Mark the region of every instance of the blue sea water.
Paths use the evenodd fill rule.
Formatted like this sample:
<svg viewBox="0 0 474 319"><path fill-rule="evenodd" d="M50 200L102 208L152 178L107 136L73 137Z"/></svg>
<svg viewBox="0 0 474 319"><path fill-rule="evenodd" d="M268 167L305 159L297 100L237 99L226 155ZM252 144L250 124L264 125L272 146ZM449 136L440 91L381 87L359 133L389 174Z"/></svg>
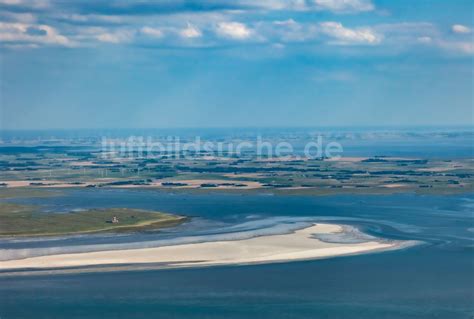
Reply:
<svg viewBox="0 0 474 319"><path fill-rule="evenodd" d="M193 221L176 229L156 234L138 234L120 237L100 236L83 236L43 241L0 241L0 249L24 249L46 253L48 249L66 246L74 246L83 249L93 244L112 245L125 245L147 241L155 245L161 240L170 240L183 233L192 236L207 234L222 236L247 234L251 236L280 224L290 227L310 221L324 220L354 225L367 233L384 238L419 240L426 244L400 250L381 253L311 261L249 266L231 266L187 269L105 272L74 274L17 276L0 276L0 318L7 318L361 318L472 318L474 314L474 270L473 221L474 195L426 196L404 194L368 196L291 196L210 194L180 194L169 192L128 190L70 190L64 196L36 199L24 199L20 202L41 204L46 211L62 212L80 207L128 207L154 209L182 214L193 217Z"/></svg>

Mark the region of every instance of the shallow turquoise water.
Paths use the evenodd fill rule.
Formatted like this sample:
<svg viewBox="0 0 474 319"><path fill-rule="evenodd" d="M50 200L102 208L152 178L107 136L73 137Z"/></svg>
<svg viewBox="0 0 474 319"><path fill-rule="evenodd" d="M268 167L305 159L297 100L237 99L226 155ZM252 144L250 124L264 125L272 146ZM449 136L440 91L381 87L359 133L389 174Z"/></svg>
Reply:
<svg viewBox="0 0 474 319"><path fill-rule="evenodd" d="M474 311L473 195L441 196L392 195L388 196L332 196L322 197L246 196L213 194L199 195L100 189L94 190L70 191L64 197L24 200L43 204L46 210L61 211L82 207L125 206L164 210L198 217L196 222L179 229L188 234L211 232L221 233L236 225L246 224L246 230L259 231L264 223L276 219L290 223L296 219L327 220L354 224L370 234L390 238L423 240L427 244L400 251L313 261L251 266L235 266L195 269L165 270L22 277L0 277L0 318L9 318L263 318L472 318ZM51 242L1 242L0 248L44 248L68 244L79 246L93 242L108 243L114 239L97 237L92 239L82 237ZM151 236L155 239L175 237L177 233L170 232L162 234L136 235L119 239L127 243Z"/></svg>

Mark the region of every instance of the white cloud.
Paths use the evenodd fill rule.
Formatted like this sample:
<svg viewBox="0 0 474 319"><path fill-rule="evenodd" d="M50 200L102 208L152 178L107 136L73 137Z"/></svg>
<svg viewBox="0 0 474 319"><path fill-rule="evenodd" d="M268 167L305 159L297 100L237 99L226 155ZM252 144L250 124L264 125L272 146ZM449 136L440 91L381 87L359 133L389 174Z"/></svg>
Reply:
<svg viewBox="0 0 474 319"><path fill-rule="evenodd" d="M260 40L267 40L281 42L303 42L315 38L317 33L317 26L312 23L299 23L292 19L288 19L286 20L278 20L271 22L266 21L262 21L257 23L253 26L256 34L260 35Z"/></svg>
<svg viewBox="0 0 474 319"><path fill-rule="evenodd" d="M435 45L435 44L443 35L434 24L427 22L423 22L402 22L387 24L381 24L372 26L373 30L378 34L382 34L384 45L387 49L387 53L391 53L394 54L409 51L418 48L422 45L428 48Z"/></svg>
<svg viewBox="0 0 474 319"><path fill-rule="evenodd" d="M36 16L31 13L18 13L5 11L1 13L0 14L0 20L2 20L5 22L16 22L32 24L36 22Z"/></svg>
<svg viewBox="0 0 474 319"><path fill-rule="evenodd" d="M56 29L47 25L21 23L12 23L0 22L0 41L8 43L39 44L50 44L66 46L73 46L72 42L66 37L58 33Z"/></svg>
<svg viewBox="0 0 474 319"><path fill-rule="evenodd" d="M376 44L382 41L382 36L376 33L372 29L368 28L362 28L352 29L344 27L341 23L337 22L324 22L320 24L321 32L326 35L334 39L336 39L329 43L341 45L360 44Z"/></svg>
<svg viewBox="0 0 474 319"><path fill-rule="evenodd" d="M287 19L289 20L275 21L274 20L273 24L268 26L265 33L274 34L278 38L283 41L303 41L308 34L301 24L292 19Z"/></svg>
<svg viewBox="0 0 474 319"><path fill-rule="evenodd" d="M474 43L469 41L440 41L436 43L436 45L450 52L465 55L474 55Z"/></svg>
<svg viewBox="0 0 474 319"><path fill-rule="evenodd" d="M163 31L159 29L145 26L141 28L140 32L149 36L155 37L158 38L163 37Z"/></svg>
<svg viewBox="0 0 474 319"><path fill-rule="evenodd" d="M99 23L103 23L118 24L124 22L122 17L112 15L94 14L57 14L54 18L64 19L62 20L77 22L94 24Z"/></svg>
<svg viewBox="0 0 474 319"><path fill-rule="evenodd" d="M10 49L18 50L23 49L35 49L39 48L39 45L30 43L28 44L18 44L14 43L16 44L7 44L4 46Z"/></svg>
<svg viewBox="0 0 474 319"><path fill-rule="evenodd" d="M372 11L376 8L370 0L314 0L314 2L319 9L323 10L327 10L339 13L358 12Z"/></svg>
<svg viewBox="0 0 474 319"><path fill-rule="evenodd" d="M376 30L381 32L385 34L402 35L420 35L418 36L427 35L433 35L438 33L437 28L432 23L428 22L399 22L397 23L380 24L375 26Z"/></svg>
<svg viewBox="0 0 474 319"><path fill-rule="evenodd" d="M251 7L259 7L266 10L281 10L304 11L330 11L336 13L355 13L375 10L375 7L371 0L261 0L257 1L249 0L240 0L239 3Z"/></svg>
<svg viewBox="0 0 474 319"><path fill-rule="evenodd" d="M454 41L447 39L439 38L434 38L426 36L424 37L420 37L416 40L420 43L431 46L434 48L438 48L450 53L464 55L474 55L474 43L470 41Z"/></svg>
<svg viewBox="0 0 474 319"><path fill-rule="evenodd" d="M0 0L0 4L11 5L17 5L22 4L22 0Z"/></svg>
<svg viewBox="0 0 474 319"><path fill-rule="evenodd" d="M467 34L471 32L471 29L468 27L463 25L457 24L456 24L452 26L452 32L462 34Z"/></svg>
<svg viewBox="0 0 474 319"><path fill-rule="evenodd" d="M449 56L473 54L472 31L473 27L468 24L455 24L442 31L437 24L425 21L418 21L374 24L358 27L357 22L362 20L349 17L348 23L344 20L321 22L313 20L310 11L329 11L335 13L346 13L367 12L376 9L372 0L236 0L237 5L242 5L242 11L230 10L162 13L154 15L106 13L78 11L76 6L61 5L56 8L57 0L0 0L6 10L0 13L0 38L3 47L20 48L34 48L48 45L75 46L99 46L105 43L127 43L131 45L148 45L193 47L198 46L209 47L218 46L227 39L236 40L232 44L245 46L248 42L264 44L271 48L288 48L287 55L302 50L329 50L339 52L334 47L328 48L324 43L335 45L377 45L383 41L383 46L371 48L371 52L391 55L412 50L418 50L423 54L429 54L427 50L437 50ZM341 54L356 52L366 52L364 48L341 49ZM50 9L27 10L25 4L32 4L31 8L50 5ZM294 46L295 50L289 50L295 43L310 45L305 46Z"/></svg>
<svg viewBox="0 0 474 319"><path fill-rule="evenodd" d="M251 31L245 24L237 22L221 22L217 24L216 30L217 34L223 37L236 39L240 39L240 40L249 38L251 35Z"/></svg>
<svg viewBox="0 0 474 319"><path fill-rule="evenodd" d="M0 4L11 6L27 6L31 8L45 8L50 6L50 1L48 0L0 0Z"/></svg>
<svg viewBox="0 0 474 319"><path fill-rule="evenodd" d="M195 38L200 37L202 36L202 32L196 27L190 24L188 24L188 26L184 29L181 30L180 33L181 36L187 38Z"/></svg>
<svg viewBox="0 0 474 319"><path fill-rule="evenodd" d="M378 32L382 32L385 36L384 41L385 45L390 48L400 48L404 50L409 50L421 44L428 48L439 49L451 54L460 55L470 55L474 54L474 43L471 41L459 41L451 36L446 36L444 33L440 32L436 26L430 23L424 22L412 22L410 23L383 24L373 27ZM461 28L457 28L459 33L461 29L462 29L465 34L467 31ZM453 26L452 30L455 32Z"/></svg>
<svg viewBox="0 0 474 319"><path fill-rule="evenodd" d="M244 5L261 7L261 8L269 10L297 10L301 11L304 10L308 10L308 6L305 0L264 0L256 1L250 0L248 1L240 1L240 3Z"/></svg>
<svg viewBox="0 0 474 319"><path fill-rule="evenodd" d="M278 20L273 22L273 24L283 26L290 26L290 27L298 25L298 24L295 20L291 19L286 19L288 20Z"/></svg>
<svg viewBox="0 0 474 319"><path fill-rule="evenodd" d="M117 30L112 32L106 31L100 31L95 34L95 39L96 39L101 42L111 43L116 44L131 41L133 37L133 33L129 30Z"/></svg>

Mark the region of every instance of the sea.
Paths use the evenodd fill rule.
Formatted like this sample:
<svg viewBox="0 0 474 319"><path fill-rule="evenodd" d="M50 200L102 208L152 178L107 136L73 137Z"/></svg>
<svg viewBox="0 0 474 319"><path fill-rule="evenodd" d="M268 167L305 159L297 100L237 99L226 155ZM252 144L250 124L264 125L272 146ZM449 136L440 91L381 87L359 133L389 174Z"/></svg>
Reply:
<svg viewBox="0 0 474 319"><path fill-rule="evenodd" d="M373 236L391 239L419 241L423 244L401 250L309 261L254 265L226 266L180 269L136 270L63 274L0 275L0 318L285 318L472 318L474 314L474 269L473 222L474 194L436 196L406 194L384 195L304 196L246 195L214 193L199 194L117 189L66 190L63 196L15 200L22 203L40 204L45 212L61 213L72 209L94 207L126 207L152 209L186 215L192 218L190 222L176 228L157 233L113 236L107 235L65 237L46 240L1 240L2 259L14 258L5 252L18 250L31 255L43 255L61 250L88 251L98 244L109 249L121 248L136 244L152 246L174 243L184 236L189 241L203 241L208 236L222 239L247 237L274 232L286 232L312 222L324 221L352 225Z"/></svg>

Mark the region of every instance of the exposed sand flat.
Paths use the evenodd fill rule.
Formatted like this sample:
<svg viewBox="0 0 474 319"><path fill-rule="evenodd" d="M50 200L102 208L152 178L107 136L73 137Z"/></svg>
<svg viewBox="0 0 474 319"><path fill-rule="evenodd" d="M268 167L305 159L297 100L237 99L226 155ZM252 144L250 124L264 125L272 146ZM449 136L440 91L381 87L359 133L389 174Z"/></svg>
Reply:
<svg viewBox="0 0 474 319"><path fill-rule="evenodd" d="M72 166L99 166L102 164L98 164L91 162L93 161L75 161L73 158L73 161L71 161L68 163Z"/></svg>
<svg viewBox="0 0 474 319"><path fill-rule="evenodd" d="M107 187L120 188L151 188L155 187L164 188L201 188L201 184L216 184L217 186L211 188L216 189L249 189L262 188L263 186L260 182L254 181L237 180L217 179L196 179L194 180L161 180L158 182L154 182L144 185L135 185L131 184L123 185L107 185ZM0 181L0 184L5 184L7 188L23 187L62 188L85 187L97 184L119 181L113 178L95 178L93 180L79 184L75 184L72 182L67 182L55 180L36 180L28 181L30 180ZM162 186L164 182L183 183L188 184L185 186ZM231 185L233 184L241 184L242 186ZM43 185L33 185L36 183L40 183Z"/></svg>
<svg viewBox="0 0 474 319"><path fill-rule="evenodd" d="M382 187L389 188L400 188L407 187L410 185L398 183L394 183L392 184L387 184L381 185Z"/></svg>
<svg viewBox="0 0 474 319"><path fill-rule="evenodd" d="M238 180L216 179L190 179L186 180L166 180L160 181L159 185L162 186L162 184L168 182L177 183L181 183L188 184L185 186L163 186L169 188L200 188L202 184L215 184L219 186L214 187L214 189L218 188L233 189L248 189L261 188L264 186L260 182L252 181ZM224 185L221 184L241 184L246 186Z"/></svg>
<svg viewBox="0 0 474 319"><path fill-rule="evenodd" d="M5 261L0 262L0 270L10 270L28 268L38 269L45 268L77 267L99 265L117 265L134 264L163 263L170 267L222 265L279 262L323 258L402 247L401 242L395 242L369 241L361 243L332 243L324 242L314 237L315 234L327 234L344 232L344 228L338 225L328 224L317 224L312 226L289 234L264 236L241 240L218 241L139 249L92 252L52 255Z"/></svg>
<svg viewBox="0 0 474 319"><path fill-rule="evenodd" d="M439 167L435 167L421 168L417 169L418 171L429 172L442 172L449 171L457 169L454 165L452 166ZM462 166L461 168L463 168Z"/></svg>
<svg viewBox="0 0 474 319"><path fill-rule="evenodd" d="M215 160L224 161L233 161L234 159L230 157L216 156L211 156L207 155L209 156L204 156L195 158L194 160L198 160L211 161Z"/></svg>
<svg viewBox="0 0 474 319"><path fill-rule="evenodd" d="M200 184L215 184L216 186L207 188L212 189L251 189L262 188L263 186L260 182L252 181L233 180L219 179L196 179L191 180L187 180L161 180L153 182L143 185L135 185L131 184L123 185L109 185L109 187L118 188L158 188L175 189L173 188L182 189L191 189L202 188ZM172 185L166 186L162 183L180 183L187 184L182 186L176 185ZM242 186L237 186L236 184L240 184Z"/></svg>
<svg viewBox="0 0 474 319"><path fill-rule="evenodd" d="M330 162L360 162L364 160L368 159L368 157L335 157L331 158L328 158L323 161Z"/></svg>
<svg viewBox="0 0 474 319"><path fill-rule="evenodd" d="M24 187L29 186L32 181L28 181L19 180L15 181L0 181L1 184L6 184L8 188L9 187Z"/></svg>
<svg viewBox="0 0 474 319"><path fill-rule="evenodd" d="M19 180L15 181L0 181L0 184L6 184L6 187L10 188L23 187L34 187L49 188L47 187L54 188L65 188L80 187L84 187L90 185L91 183L74 184L71 182L67 182L55 180ZM40 183L42 185L34 185Z"/></svg>

